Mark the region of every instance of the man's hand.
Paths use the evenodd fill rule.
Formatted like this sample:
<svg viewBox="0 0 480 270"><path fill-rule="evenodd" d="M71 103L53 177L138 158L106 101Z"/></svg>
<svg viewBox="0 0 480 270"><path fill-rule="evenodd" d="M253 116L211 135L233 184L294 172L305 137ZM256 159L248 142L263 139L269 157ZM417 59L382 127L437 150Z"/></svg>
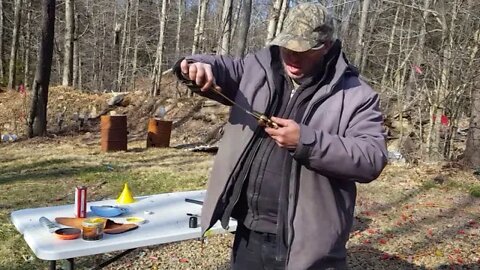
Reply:
<svg viewBox="0 0 480 270"><path fill-rule="evenodd" d="M211 65L199 62L192 63L188 64L187 60L183 60L180 64L181 72L185 78L195 82L195 84L201 88L201 91L208 91L213 85L215 88L214 82L214 78ZM221 89L216 89L219 90Z"/></svg>
<svg viewBox="0 0 480 270"><path fill-rule="evenodd" d="M272 138L280 147L290 149L296 149L298 143L300 138L300 125L293 120L274 117L271 117L271 120L277 123L280 126L277 129L268 127L265 128L266 133L270 135Z"/></svg>

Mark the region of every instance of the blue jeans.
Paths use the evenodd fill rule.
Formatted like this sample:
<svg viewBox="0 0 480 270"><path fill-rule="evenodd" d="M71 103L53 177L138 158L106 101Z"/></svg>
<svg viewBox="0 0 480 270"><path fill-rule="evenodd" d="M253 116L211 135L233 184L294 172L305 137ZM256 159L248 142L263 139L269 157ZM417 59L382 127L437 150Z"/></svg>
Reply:
<svg viewBox="0 0 480 270"><path fill-rule="evenodd" d="M276 258L277 248L276 234L258 232L250 230L243 225L239 224L236 231L233 245L231 261L231 270L285 270L285 260L278 261Z"/></svg>

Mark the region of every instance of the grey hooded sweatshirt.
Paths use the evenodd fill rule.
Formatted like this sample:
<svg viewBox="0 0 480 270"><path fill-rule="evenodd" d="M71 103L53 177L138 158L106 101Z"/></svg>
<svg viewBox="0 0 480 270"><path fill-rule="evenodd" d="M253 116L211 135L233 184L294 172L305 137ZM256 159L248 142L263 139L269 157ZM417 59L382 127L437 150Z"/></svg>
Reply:
<svg viewBox="0 0 480 270"><path fill-rule="evenodd" d="M285 216L284 220L286 253L286 268L292 270L333 268L338 269L346 269L346 244L353 221L356 192L356 183L367 183L377 178L387 162L387 155L382 115L379 109L379 97L350 67L341 51L331 66L335 68L333 77L329 82L319 87L307 107L300 125L300 141L293 155L293 159L288 180L288 191L283 201ZM214 162L201 215L201 224L203 233L221 219L240 170L251 146L256 128L260 128L254 118L235 106L232 105L229 119ZM242 59L234 59L226 56L198 55L187 57L188 61L211 64L216 83L227 96L243 107L263 113L267 112L275 90L273 81L271 48L267 47ZM212 92L202 92L201 94L230 106L229 102Z"/></svg>

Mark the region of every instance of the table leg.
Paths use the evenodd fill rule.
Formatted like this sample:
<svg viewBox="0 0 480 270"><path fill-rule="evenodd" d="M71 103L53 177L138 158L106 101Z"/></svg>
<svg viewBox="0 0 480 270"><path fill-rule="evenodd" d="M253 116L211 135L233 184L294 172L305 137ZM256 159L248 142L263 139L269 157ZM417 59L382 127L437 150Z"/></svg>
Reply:
<svg viewBox="0 0 480 270"><path fill-rule="evenodd" d="M74 270L74 258L70 258L66 260L68 261L68 262L67 269L68 270Z"/></svg>
<svg viewBox="0 0 480 270"><path fill-rule="evenodd" d="M51 263L50 264L49 269L52 270L56 270L56 261L54 260L49 262Z"/></svg>

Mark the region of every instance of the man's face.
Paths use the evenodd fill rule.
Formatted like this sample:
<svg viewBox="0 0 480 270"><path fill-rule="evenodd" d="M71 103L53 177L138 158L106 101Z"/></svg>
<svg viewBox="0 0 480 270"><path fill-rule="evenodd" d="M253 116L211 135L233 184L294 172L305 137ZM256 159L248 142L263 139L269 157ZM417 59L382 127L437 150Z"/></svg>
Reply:
<svg viewBox="0 0 480 270"><path fill-rule="evenodd" d="M329 43L325 43L324 46L318 49L313 49L303 52L297 52L281 47L280 48L280 52L283 64L285 71L290 78L295 79L300 79L304 77L312 74L317 64L321 62L332 45Z"/></svg>

